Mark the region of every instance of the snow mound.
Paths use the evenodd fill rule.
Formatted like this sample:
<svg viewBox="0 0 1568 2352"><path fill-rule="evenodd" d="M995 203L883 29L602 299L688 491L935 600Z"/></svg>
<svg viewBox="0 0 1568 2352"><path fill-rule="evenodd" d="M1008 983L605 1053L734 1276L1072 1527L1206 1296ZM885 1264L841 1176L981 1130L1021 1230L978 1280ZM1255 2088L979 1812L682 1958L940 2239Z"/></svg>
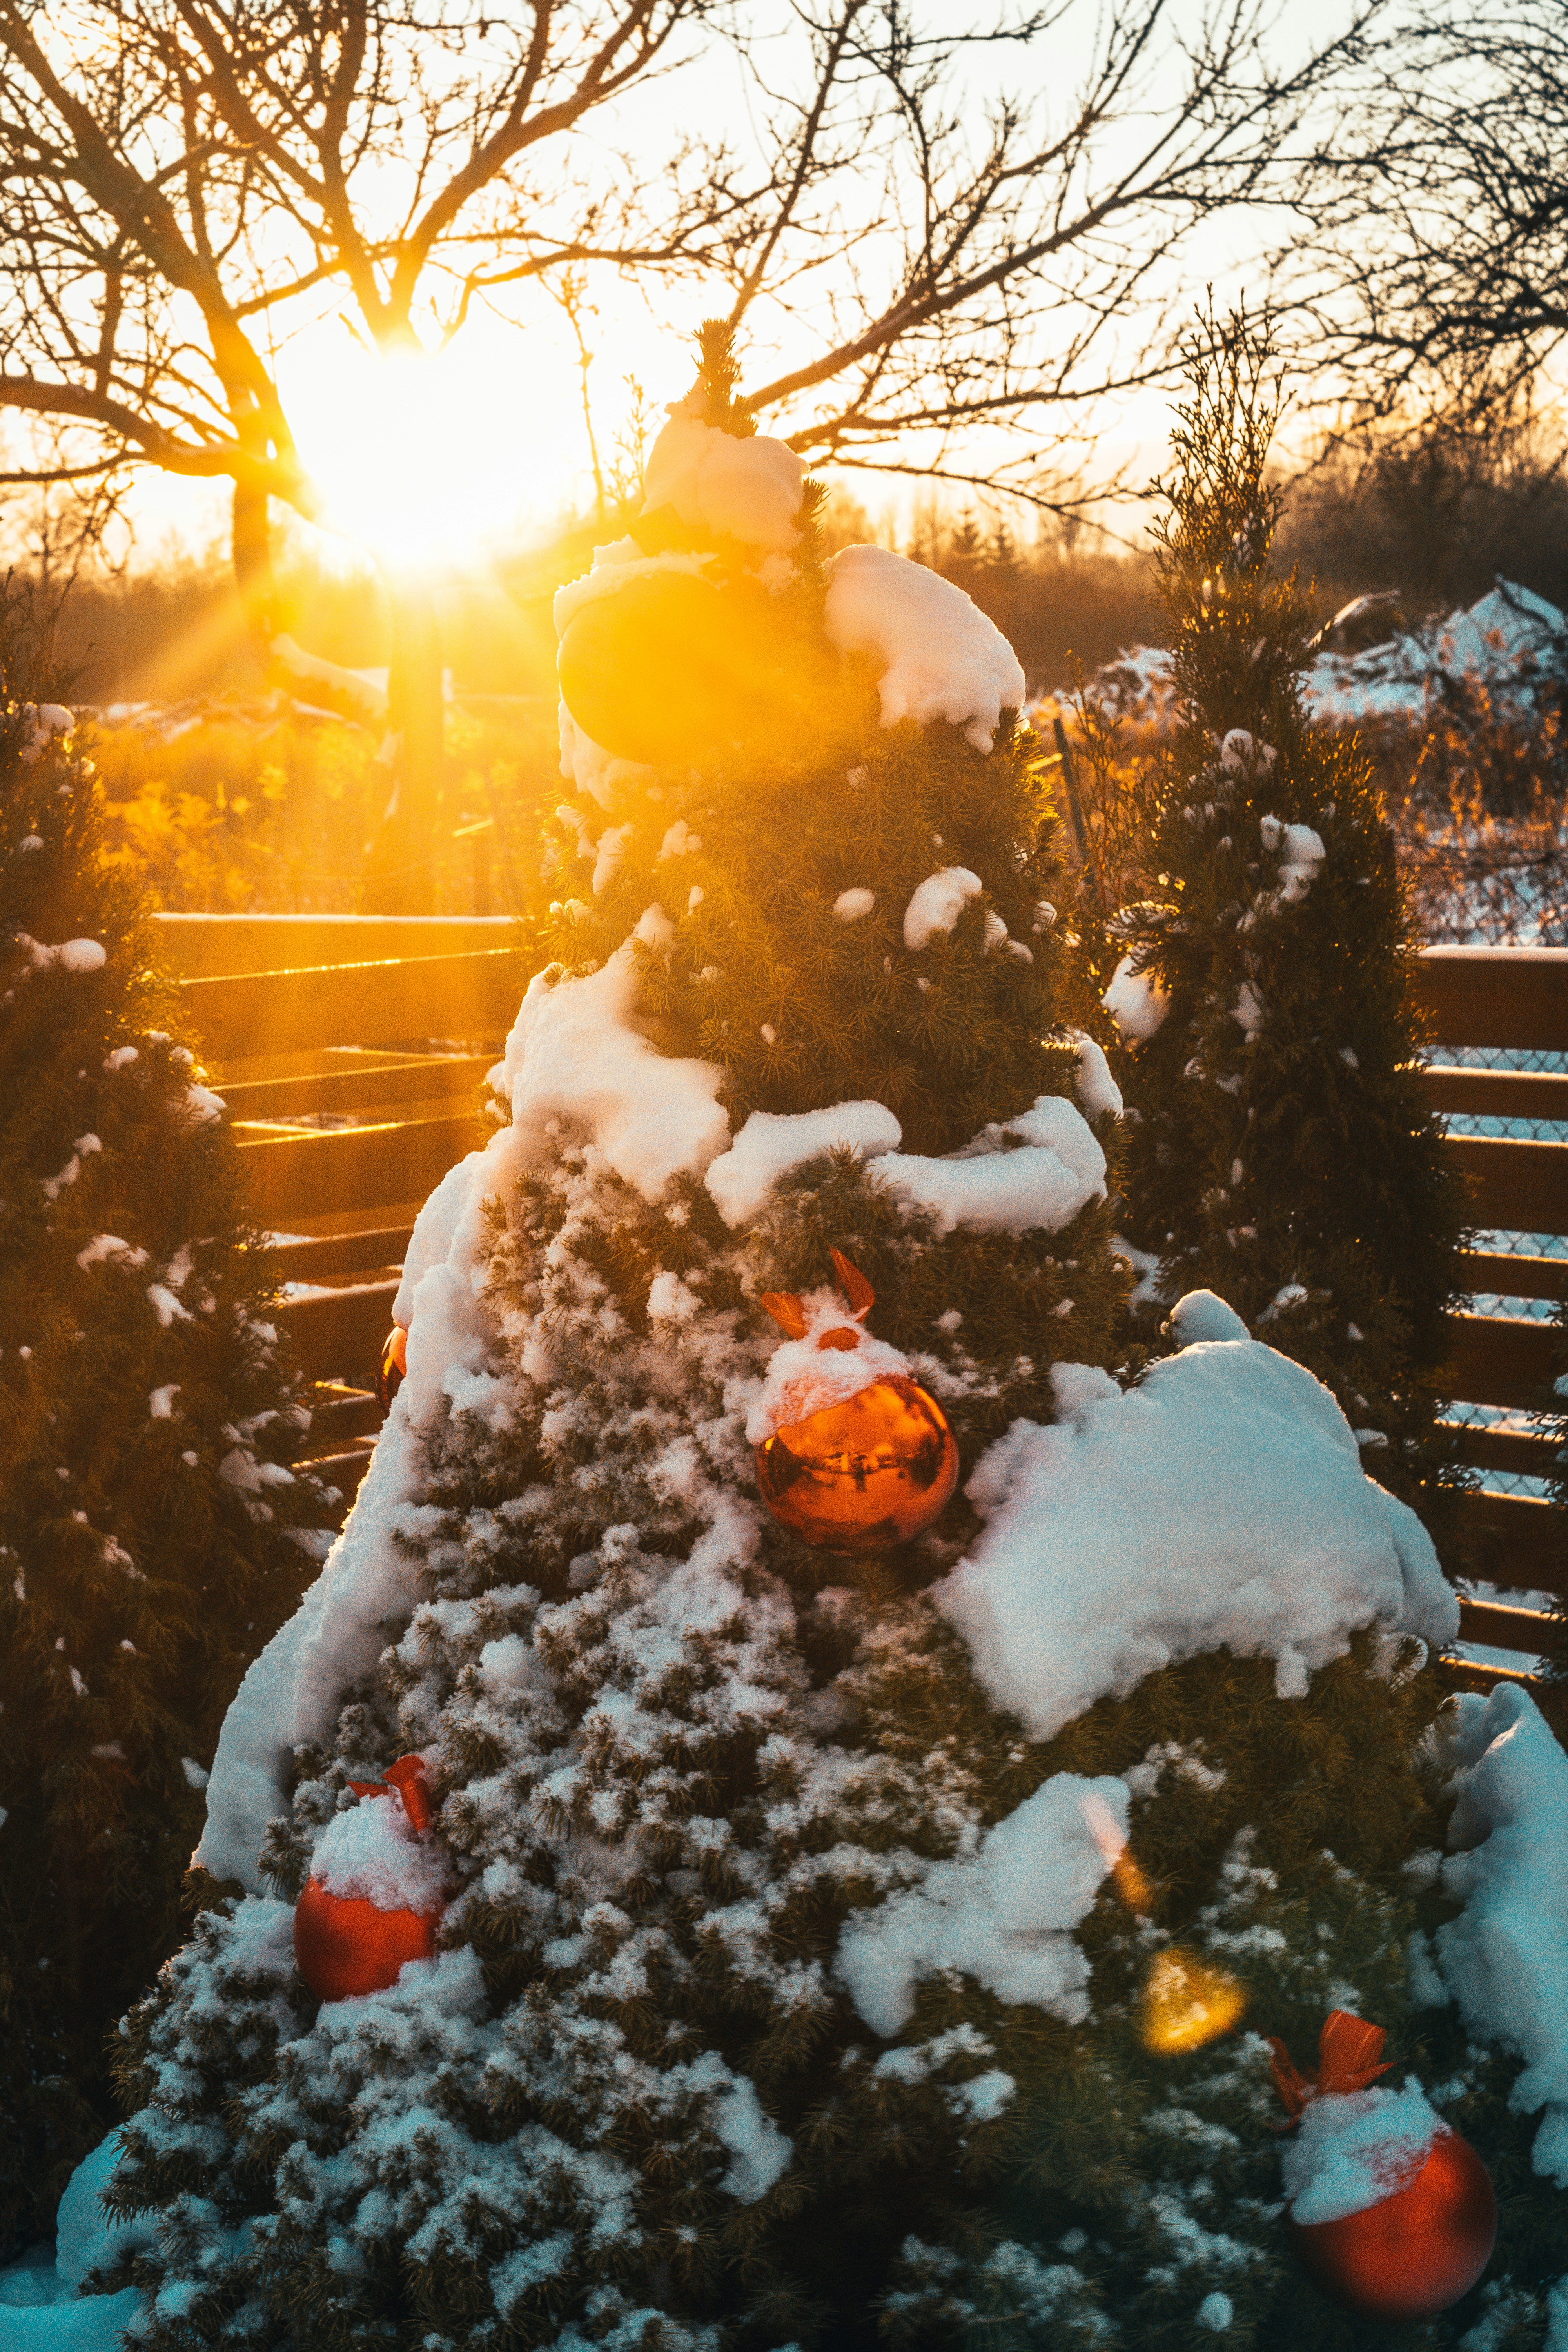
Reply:
<svg viewBox="0 0 1568 2352"><path fill-rule="evenodd" d="M1058 1774L982 1837L973 1853L928 1865L919 1885L895 1895L871 1912L854 1915L841 1933L836 1966L864 2021L887 2038L900 2031L913 2009L916 1980L946 1969L962 1969L1006 2002L1037 2004L1072 2023L1088 2015L1089 1963L1074 1937L1115 1857L1102 1853L1085 1810L1085 1798L1099 1798L1126 1838L1130 1792L1121 1780Z"/></svg>
<svg viewBox="0 0 1568 2352"><path fill-rule="evenodd" d="M47 703L38 705L28 702L23 705L22 717L26 731L17 756L22 766L34 764L48 746L56 734L69 735L75 729L75 716L68 707Z"/></svg>
<svg viewBox="0 0 1568 2352"><path fill-rule="evenodd" d="M531 982L506 1045L500 1090L510 1102L520 1150L531 1160L543 1150L554 1122L563 1118L584 1122L609 1168L650 1202L658 1202L679 1172L701 1175L729 1140L729 1119L716 1099L723 1073L713 1064L666 1056L632 1025L640 988L634 943L628 940L595 974L575 981L541 972ZM656 940L666 923L661 908L646 912L635 936Z"/></svg>
<svg viewBox="0 0 1568 2352"><path fill-rule="evenodd" d="M1331 726L1419 726L1457 685L1479 686L1507 713L1528 724L1542 698L1560 691L1568 657L1568 620L1555 606L1515 583L1501 580L1472 606L1353 653L1320 652L1303 676L1301 691L1309 717ZM1106 711L1163 731L1174 725L1177 713L1171 656L1166 647L1141 646L1122 653L1090 679L1088 693ZM1047 730L1052 715L1070 716L1068 709L1047 696L1030 708L1030 718Z"/></svg>
<svg viewBox="0 0 1568 2352"><path fill-rule="evenodd" d="M841 653L866 653L879 664L880 722L889 728L906 719L922 726L941 719L961 729L976 750L989 752L1004 709L1021 709L1026 692L1023 670L1005 638L962 590L928 569L879 547L855 544L839 551L823 567L829 582L824 615L826 634Z"/></svg>
<svg viewBox="0 0 1568 2352"><path fill-rule="evenodd" d="M1510 2094L1510 2105L1521 2114L1545 2108L1531 2156L1535 2171L1568 2189L1568 1760L1528 1694L1516 1685L1501 1685L1486 1697L1468 1693L1457 1698L1445 1741L1458 1800L1447 1836L1455 1851L1442 1864L1443 1887L1465 1906L1459 1916L1437 1929L1436 1945L1440 1971L1471 2030L1514 2050L1527 2062Z"/></svg>
<svg viewBox="0 0 1568 2352"><path fill-rule="evenodd" d="M1309 2102L1282 2153L1283 2183L1294 2222L1304 2227L1324 2224L1370 2208L1410 2185L1427 2159L1434 2141L1449 2131L1412 2077L1399 2092L1379 2084L1357 2093L1330 2095Z"/></svg>
<svg viewBox="0 0 1568 2352"><path fill-rule="evenodd" d="M979 1232L1063 1229L1088 1202L1105 1194L1106 1156L1079 1110L1063 1097L1044 1095L1026 1111L1005 1124L992 1124L958 1155L940 1160L890 1152L876 1160L873 1181L934 1218L942 1234L958 1227Z"/></svg>
<svg viewBox="0 0 1568 2352"><path fill-rule="evenodd" d="M447 1894L447 1874L439 1845L432 1834L416 1832L395 1794L362 1799L330 1820L313 1847L311 1874L338 1899L368 1899L378 1910L433 1911Z"/></svg>
<svg viewBox="0 0 1568 2352"><path fill-rule="evenodd" d="M1052 1375L1061 1422L1048 1429L1021 1420L983 1456L965 1491L987 1523L969 1557L932 1591L936 1605L970 1643L977 1675L993 1698L1046 1739L1107 1694L1122 1696L1163 1665L1213 1648L1275 1658L1279 1696L1302 1696L1310 1672L1348 1651L1352 1632L1375 1622L1443 1643L1458 1631L1458 1609L1419 1520L1362 1472L1354 1436L1331 1394L1300 1366L1247 1337L1200 1340L1154 1366L1141 1387L1124 1393L1102 1370L1059 1364Z"/></svg>
<svg viewBox="0 0 1568 2352"><path fill-rule="evenodd" d="M785 553L795 546L804 478L800 459L784 443L762 436L741 437L707 425L680 403L669 410L669 420L656 439L646 467L644 512L651 515L668 504L689 528L714 536L730 536L759 549Z"/></svg>
<svg viewBox="0 0 1568 2352"><path fill-rule="evenodd" d="M951 933L968 900L980 895L984 887L978 876L967 868L951 867L932 874L916 888L906 909L902 929L904 946L911 952L923 951L934 932Z"/></svg>
<svg viewBox="0 0 1568 2352"><path fill-rule="evenodd" d="M818 1345L824 1334L853 1329L848 1309L836 1294L823 1289L802 1300L807 1325L803 1338L786 1340L773 1352L763 1386L750 1412L744 1433L749 1443L759 1445L779 1429L794 1426L817 1412L843 1402L884 1378L911 1376L912 1367L900 1351L862 1330L856 1331L854 1347Z"/></svg>
<svg viewBox="0 0 1568 2352"><path fill-rule="evenodd" d="M1101 1001L1115 1021L1121 1043L1143 1042L1156 1034L1169 1013L1170 996L1152 971L1135 970L1135 957L1131 953L1121 960Z"/></svg>
<svg viewBox="0 0 1568 2352"><path fill-rule="evenodd" d="M833 1149L858 1149L865 1158L895 1150L903 1133L899 1120L884 1105L872 1101L854 1101L799 1114L752 1113L731 1147L710 1163L703 1181L729 1227L735 1228L758 1214L771 1197L773 1186L783 1175Z"/></svg>

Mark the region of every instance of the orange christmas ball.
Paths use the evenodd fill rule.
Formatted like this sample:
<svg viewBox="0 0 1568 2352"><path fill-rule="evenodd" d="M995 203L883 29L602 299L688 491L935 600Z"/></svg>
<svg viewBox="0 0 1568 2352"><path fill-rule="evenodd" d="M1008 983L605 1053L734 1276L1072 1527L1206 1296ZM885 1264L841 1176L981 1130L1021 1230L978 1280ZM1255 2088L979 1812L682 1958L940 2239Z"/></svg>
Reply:
<svg viewBox="0 0 1568 2352"><path fill-rule="evenodd" d="M566 624L557 651L561 695L574 719L595 744L621 758L655 766L682 766L702 761L734 741L754 735L778 700L777 644L770 642L765 591L758 600L720 589L690 572L663 572L641 576L579 608Z"/></svg>
<svg viewBox="0 0 1568 2352"><path fill-rule="evenodd" d="M406 1328L395 1323L383 1349L375 1385L375 1393L383 1412L388 1411L406 1374Z"/></svg>
<svg viewBox="0 0 1568 2352"><path fill-rule="evenodd" d="M296 1906L292 1930L296 1962L304 1982L323 2000L336 2000L384 1989L395 1983L403 1965L408 1960L433 1958L442 1906L420 1914L405 1908L382 1910L367 1898L336 1896L312 1874Z"/></svg>
<svg viewBox="0 0 1568 2352"><path fill-rule="evenodd" d="M896 1375L884 1378L794 1424L783 1426L756 1447L757 1477L763 1498L774 1518L805 1541L832 1552L854 1556L907 1542L932 1524L954 1491L959 1469L958 1449L940 1404L913 1380Z"/></svg>
<svg viewBox="0 0 1568 2352"><path fill-rule="evenodd" d="M1450 2131L1435 2138L1423 2168L1407 2185L1369 2208L1331 2221L1289 2227L1300 2258L1326 2292L1358 2314L1393 2321L1426 2319L1448 2308L1475 2285L1490 2260L1497 2234L1497 2201L1486 2167L1467 2142Z"/></svg>

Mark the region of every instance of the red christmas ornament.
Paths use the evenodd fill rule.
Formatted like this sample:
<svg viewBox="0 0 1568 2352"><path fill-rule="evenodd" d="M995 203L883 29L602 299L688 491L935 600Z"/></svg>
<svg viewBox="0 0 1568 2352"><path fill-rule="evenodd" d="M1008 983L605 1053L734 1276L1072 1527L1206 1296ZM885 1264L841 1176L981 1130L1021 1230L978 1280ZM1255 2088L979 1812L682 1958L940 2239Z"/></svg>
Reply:
<svg viewBox="0 0 1568 2352"><path fill-rule="evenodd" d="M406 1908L381 1909L368 1898L337 1896L311 1874L294 1909L293 1937L296 1963L305 1982L322 2000L336 2000L388 1988L395 1983L404 1963L434 1956L442 1904L419 1913ZM400 1802L416 1832L427 1828L431 1815L422 1759L406 1755L388 1769L384 1781L348 1784L361 1799L390 1797Z"/></svg>
<svg viewBox="0 0 1568 2352"><path fill-rule="evenodd" d="M383 1349L375 1385L375 1394L384 1414L387 1412L406 1374L406 1348L407 1333L405 1328L395 1323Z"/></svg>
<svg viewBox="0 0 1568 2352"><path fill-rule="evenodd" d="M1447 2127L1438 2131L1420 2165L1386 2197L1358 2211L1313 2225L1290 2221L1291 2235L1302 2263L1331 2296L1358 2314L1393 2321L1424 2320L1447 2309L1477 2284L1490 2259L1497 2237L1497 2200L1486 2168L1468 2144ZM1383 2030L1337 2010L1325 2023L1320 2038L1320 2068L1315 2077L1300 2074L1281 2041L1271 2040L1273 2081L1289 2114L1298 2117L1310 2101L1363 2090L1389 2068L1379 2062L1385 2037Z"/></svg>
<svg viewBox="0 0 1568 2352"><path fill-rule="evenodd" d="M917 1381L892 1373L792 1423L782 1424L755 1448L759 1490L773 1518L808 1543L835 1553L855 1556L910 1541L934 1522L955 1489L959 1467L958 1449L940 1404ZM862 1322L876 1296L866 1277L835 1249L830 1255L857 1325ZM793 1340L805 1338L808 1325L802 1301L792 1294L766 1294L759 1302ZM859 1329L838 1326L820 1333L816 1347L824 1351L851 1351L860 1344Z"/></svg>

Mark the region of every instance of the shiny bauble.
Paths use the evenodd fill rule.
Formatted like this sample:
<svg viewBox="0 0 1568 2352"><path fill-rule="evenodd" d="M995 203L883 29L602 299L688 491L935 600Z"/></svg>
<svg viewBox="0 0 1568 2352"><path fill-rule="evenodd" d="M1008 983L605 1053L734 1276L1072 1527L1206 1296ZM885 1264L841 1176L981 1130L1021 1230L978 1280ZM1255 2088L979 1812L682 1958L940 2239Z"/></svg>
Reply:
<svg viewBox="0 0 1568 2352"><path fill-rule="evenodd" d="M908 1542L933 1523L956 1488L959 1452L940 1404L913 1380L897 1375L883 1378L796 1423L781 1426L756 1448L757 1478L763 1498L774 1519L805 1542L838 1555L860 1555Z"/></svg>
<svg viewBox="0 0 1568 2352"><path fill-rule="evenodd" d="M765 593L718 588L689 572L661 572L641 575L576 610L566 625L557 650L561 695L575 721L594 742L615 756L658 768L700 764L736 742L753 739L781 707L778 670L780 646Z"/></svg>
<svg viewBox="0 0 1568 2352"><path fill-rule="evenodd" d="M296 1906L293 1927L294 1951L300 1974L320 2000L332 2001L390 1988L406 1961L434 1958L441 1905L421 1914L404 1908L382 1910L367 1898L335 1896L312 1874Z"/></svg>
<svg viewBox="0 0 1568 2352"><path fill-rule="evenodd" d="M1476 2285L1490 2259L1498 2232L1495 2194L1486 2167L1467 2142L1450 2131L1436 2137L1421 2170L1405 2186L1369 2208L1333 2221L1309 2225L1290 2224L1292 2238L1303 2264L1333 2299L1362 2315L1396 2322L1423 2320L1447 2309Z"/></svg>
<svg viewBox="0 0 1568 2352"><path fill-rule="evenodd" d="M395 1323L382 1350L375 1387L377 1400L384 1413L388 1411L406 1374L406 1328Z"/></svg>
<svg viewBox="0 0 1568 2352"><path fill-rule="evenodd" d="M1156 1954L1147 1971L1142 1990L1141 2033L1145 2048L1161 2054L1182 2056L1226 2033L1238 2022L1246 2009L1246 1992L1235 1975L1174 1945Z"/></svg>

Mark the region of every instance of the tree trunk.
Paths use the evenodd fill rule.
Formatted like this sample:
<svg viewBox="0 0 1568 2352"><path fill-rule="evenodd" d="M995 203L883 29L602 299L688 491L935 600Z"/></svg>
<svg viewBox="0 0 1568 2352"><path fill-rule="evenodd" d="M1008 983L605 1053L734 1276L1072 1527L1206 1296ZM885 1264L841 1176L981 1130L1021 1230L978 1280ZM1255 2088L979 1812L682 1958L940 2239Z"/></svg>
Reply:
<svg viewBox="0 0 1568 2352"><path fill-rule="evenodd" d="M270 642L280 627L273 569L268 493L248 483L235 482L232 502L232 558L237 594L245 626L259 662L266 669Z"/></svg>
<svg viewBox="0 0 1568 2352"><path fill-rule="evenodd" d="M445 714L440 639L433 593L425 583L395 579L392 583L393 638L389 680L390 798L367 853L361 897L363 912L383 914L416 914L432 912L432 885L445 749Z"/></svg>

